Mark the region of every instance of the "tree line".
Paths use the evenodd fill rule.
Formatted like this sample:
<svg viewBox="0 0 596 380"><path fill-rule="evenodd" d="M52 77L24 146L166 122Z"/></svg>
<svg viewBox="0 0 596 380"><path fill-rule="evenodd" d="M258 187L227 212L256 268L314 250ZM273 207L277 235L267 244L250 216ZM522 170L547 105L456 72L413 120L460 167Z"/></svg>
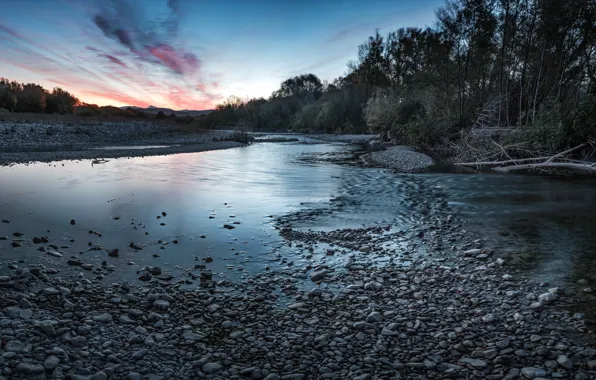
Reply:
<svg viewBox="0 0 596 380"><path fill-rule="evenodd" d="M81 103L75 96L64 90L58 87L54 88L51 92L36 84L30 83L21 83L3 78L0 78L0 108L13 112L40 113L49 113L70 114L74 112L74 107Z"/></svg>
<svg viewBox="0 0 596 380"><path fill-rule="evenodd" d="M21 83L0 77L0 110L19 113L52 114L75 114L82 117L100 117L146 119L169 120L187 124L194 122L195 118L189 116L179 117L172 113L167 115L161 110L155 115L136 108L128 107L124 109L112 106L101 106L82 102L76 97L67 91L57 87L50 91L37 84L29 83Z"/></svg>
<svg viewBox="0 0 596 380"><path fill-rule="evenodd" d="M201 120L204 126L238 126L255 130L285 130L354 133L368 132L381 133L384 138L398 142L432 146L472 128L522 128L537 147L557 149L585 141L596 132L596 2L592 0L449 0L436 13L435 26L425 28L401 28L382 37L378 31L358 47L358 60L348 63L347 73L330 83L323 82L313 74L305 74L288 79L268 98L248 99L230 98Z"/></svg>

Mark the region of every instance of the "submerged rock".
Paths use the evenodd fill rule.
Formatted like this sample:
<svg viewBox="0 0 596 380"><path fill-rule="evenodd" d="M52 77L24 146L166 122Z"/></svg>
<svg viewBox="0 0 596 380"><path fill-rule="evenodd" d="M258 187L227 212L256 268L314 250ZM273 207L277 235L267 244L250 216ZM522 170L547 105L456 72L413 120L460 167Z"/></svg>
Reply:
<svg viewBox="0 0 596 380"><path fill-rule="evenodd" d="M326 276L329 270L323 269L322 270L316 271L312 273L311 273L310 277L313 282L317 282L323 280Z"/></svg>

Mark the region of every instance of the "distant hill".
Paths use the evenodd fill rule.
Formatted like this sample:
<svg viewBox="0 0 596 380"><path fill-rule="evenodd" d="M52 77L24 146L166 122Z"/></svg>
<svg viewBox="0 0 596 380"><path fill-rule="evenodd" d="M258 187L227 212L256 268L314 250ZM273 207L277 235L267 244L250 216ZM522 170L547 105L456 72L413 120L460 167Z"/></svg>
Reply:
<svg viewBox="0 0 596 380"><path fill-rule="evenodd" d="M129 108L139 111L152 114L156 114L162 111L166 116L174 113L175 115L180 117L189 116L195 117L212 112L212 110L175 110L167 108L162 108L151 106L145 108L133 106L124 106L119 109L125 110Z"/></svg>

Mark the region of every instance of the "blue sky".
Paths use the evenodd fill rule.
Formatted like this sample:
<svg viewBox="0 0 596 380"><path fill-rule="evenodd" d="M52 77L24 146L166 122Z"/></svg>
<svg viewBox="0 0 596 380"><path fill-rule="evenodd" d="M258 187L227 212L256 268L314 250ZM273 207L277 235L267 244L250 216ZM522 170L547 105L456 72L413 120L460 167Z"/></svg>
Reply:
<svg viewBox="0 0 596 380"><path fill-rule="evenodd" d="M378 27L383 35L400 27L433 25L435 11L444 0L218 0L22 0L16 1L0 0L0 76L19 81L38 83L49 89L59 86L77 95L82 101L104 105L162 106L177 109L208 109L230 95L245 97L269 96L284 79L310 71L322 79L331 81L346 72L346 64L357 57L357 47Z"/></svg>

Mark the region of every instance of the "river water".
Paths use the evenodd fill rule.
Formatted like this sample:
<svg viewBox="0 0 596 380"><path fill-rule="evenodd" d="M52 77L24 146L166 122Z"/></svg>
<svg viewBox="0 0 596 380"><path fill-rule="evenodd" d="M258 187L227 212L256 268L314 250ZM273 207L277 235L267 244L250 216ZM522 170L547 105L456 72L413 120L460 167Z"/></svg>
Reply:
<svg viewBox="0 0 596 380"><path fill-rule="evenodd" d="M146 265L159 266L175 275L182 275L208 256L214 260L206 266L221 279L239 280L253 273L294 263L298 267L306 262L301 254L284 245L275 227L275 217L307 210L318 210L291 221L294 228L325 230L387 224L403 230L415 224L413 217L417 198L433 190L464 216L473 232L483 237L494 250L519 257L519 267L532 272L540 280L563 286L579 279L596 280L596 183L591 180L571 180L511 175L435 173L408 175L338 163L356 153L356 147L340 144L259 143L243 148L198 153L111 160L97 165L88 160L0 167L0 218L11 222L0 224L0 235L10 239L0 241L0 271L7 271L10 264L22 267L37 263L61 269L74 275L82 271L79 267L66 267L64 263L71 255L98 266L104 260L116 267L111 281L136 279L136 271ZM39 251L29 240L35 236L48 236L53 244L61 246L64 257L56 258ZM107 257L106 251L89 251L90 244L121 250L118 258ZM23 246L14 249L11 244L15 232L23 233ZM143 244L144 248L137 252L128 246L130 242Z"/></svg>

